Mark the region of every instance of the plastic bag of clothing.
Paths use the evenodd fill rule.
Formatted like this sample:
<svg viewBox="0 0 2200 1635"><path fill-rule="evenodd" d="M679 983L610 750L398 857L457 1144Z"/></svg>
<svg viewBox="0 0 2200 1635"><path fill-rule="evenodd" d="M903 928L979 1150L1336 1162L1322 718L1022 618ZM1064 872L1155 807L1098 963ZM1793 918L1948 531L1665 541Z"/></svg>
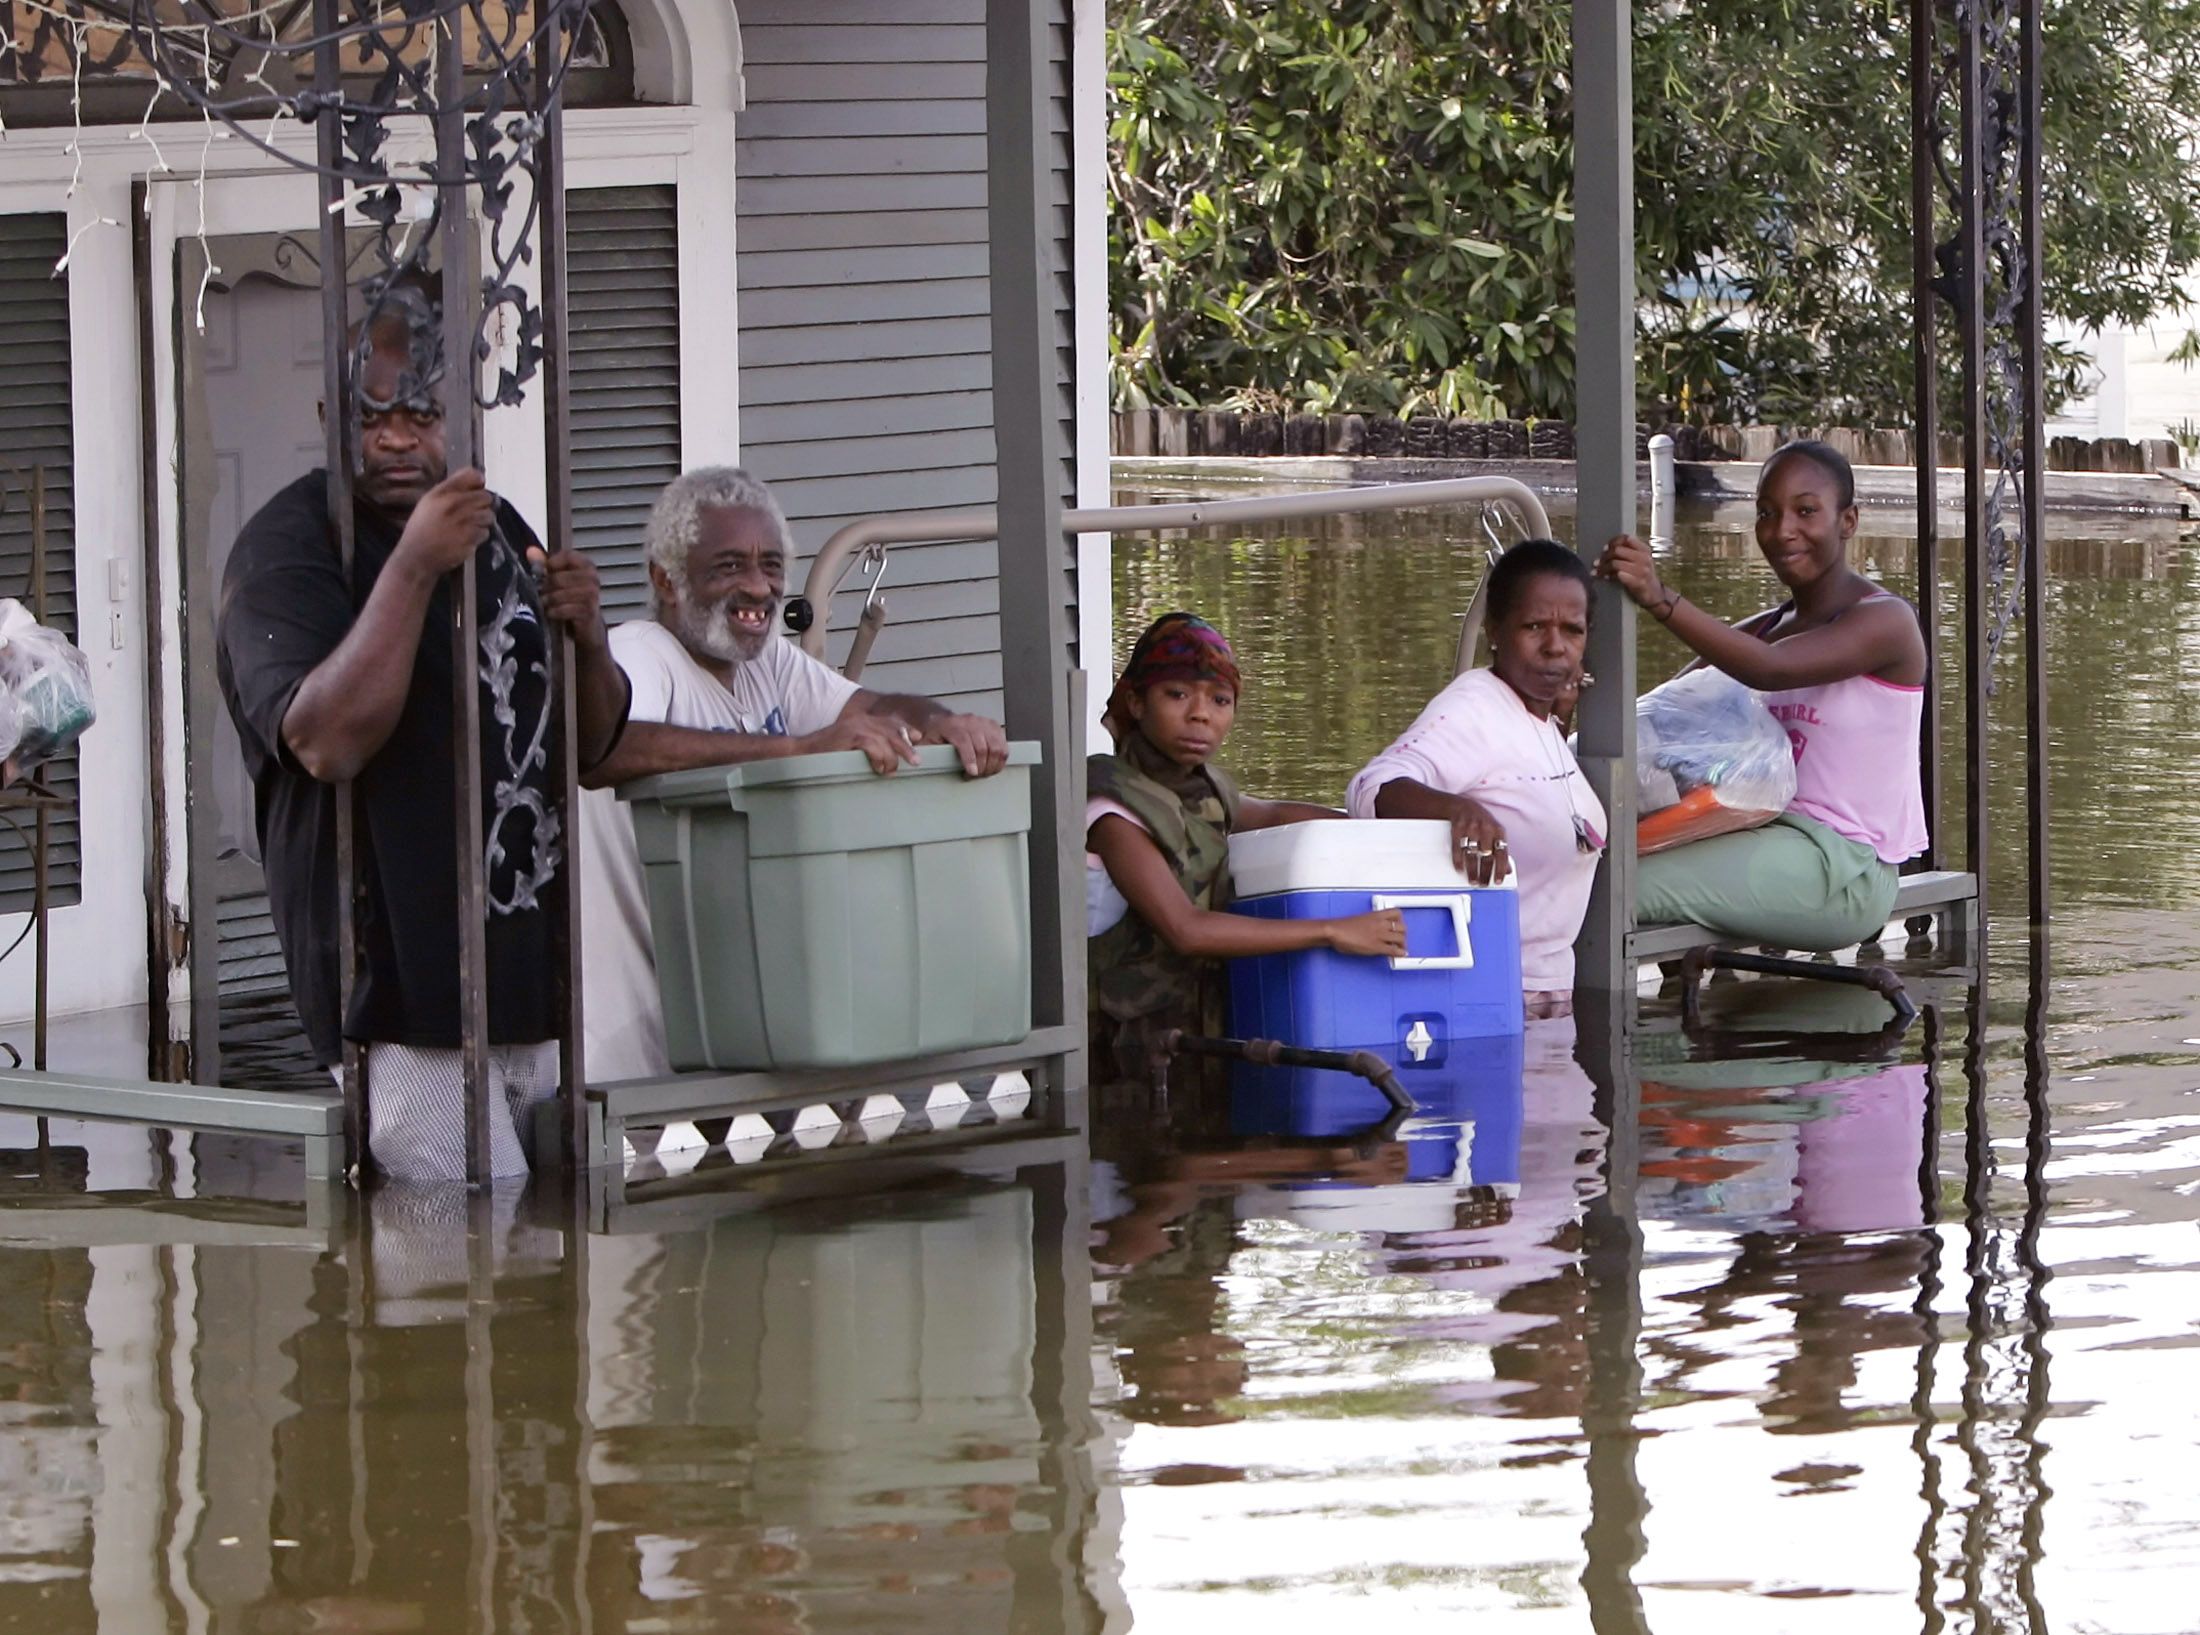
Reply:
<svg viewBox="0 0 2200 1635"><path fill-rule="evenodd" d="M1795 767L1789 739L1756 692L1721 672L1704 667L1647 692L1637 702L1638 855L1647 855L1695 840L1761 825L1784 811L1796 795Z"/></svg>
<svg viewBox="0 0 2200 1635"><path fill-rule="evenodd" d="M89 665L81 651L57 632L39 624L17 601L0 599L0 756L20 775L71 746L95 719Z"/></svg>

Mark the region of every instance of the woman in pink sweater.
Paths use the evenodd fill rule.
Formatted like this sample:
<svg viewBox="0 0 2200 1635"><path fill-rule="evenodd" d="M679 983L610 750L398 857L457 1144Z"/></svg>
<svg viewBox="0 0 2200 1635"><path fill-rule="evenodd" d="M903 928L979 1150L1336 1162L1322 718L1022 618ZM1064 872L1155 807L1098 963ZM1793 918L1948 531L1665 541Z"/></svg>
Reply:
<svg viewBox="0 0 2200 1635"><path fill-rule="evenodd" d="M1571 549L1550 540L1528 540L1511 547L1491 571L1487 589L1491 667L1466 671L1435 696L1407 730L1351 780L1346 803L1355 817L1443 819L1452 824L1455 860L1468 881L1483 885L1517 872L1524 998L1531 1018L1569 1011L1574 971L1573 944L1582 923L1604 840L1605 813L1566 742L1567 720L1584 680L1583 661L1590 623L1590 570Z"/></svg>

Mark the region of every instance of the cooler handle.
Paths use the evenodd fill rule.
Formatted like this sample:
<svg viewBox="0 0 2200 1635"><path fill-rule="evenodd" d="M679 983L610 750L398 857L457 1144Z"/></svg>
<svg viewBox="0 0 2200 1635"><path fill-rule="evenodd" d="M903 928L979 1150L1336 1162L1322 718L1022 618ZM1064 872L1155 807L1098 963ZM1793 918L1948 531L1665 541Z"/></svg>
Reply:
<svg viewBox="0 0 2200 1635"><path fill-rule="evenodd" d="M1371 897L1371 910L1448 908L1459 953L1453 955L1423 956L1400 955L1389 957L1389 966L1393 971L1471 969L1475 964L1470 933L1472 899L1469 893L1394 895L1376 894Z"/></svg>

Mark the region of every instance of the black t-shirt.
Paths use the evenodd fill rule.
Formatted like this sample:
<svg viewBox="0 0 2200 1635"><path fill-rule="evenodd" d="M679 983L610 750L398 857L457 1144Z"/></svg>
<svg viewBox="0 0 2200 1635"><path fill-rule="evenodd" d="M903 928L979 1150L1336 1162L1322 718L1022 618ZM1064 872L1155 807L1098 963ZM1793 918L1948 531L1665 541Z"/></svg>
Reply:
<svg viewBox="0 0 2200 1635"><path fill-rule="evenodd" d="M348 1016L340 1024L335 788L306 773L282 740L282 720L298 687L347 634L401 535L399 520L362 501L356 509L354 587L346 584L328 515L325 473L316 470L283 489L245 525L228 560L217 614L218 678L256 790L256 813L274 919L304 1031L324 1067L340 1060L342 1038L444 1048L460 1044L450 581L439 581L423 623L406 704L389 739L358 777L363 890L357 910L362 960ZM491 1042L524 1044L556 1036L551 929L542 894L566 854L547 774L547 640L534 578L523 557L536 540L516 511L498 501L497 530L475 556L481 642L484 827L489 861L488 994Z"/></svg>

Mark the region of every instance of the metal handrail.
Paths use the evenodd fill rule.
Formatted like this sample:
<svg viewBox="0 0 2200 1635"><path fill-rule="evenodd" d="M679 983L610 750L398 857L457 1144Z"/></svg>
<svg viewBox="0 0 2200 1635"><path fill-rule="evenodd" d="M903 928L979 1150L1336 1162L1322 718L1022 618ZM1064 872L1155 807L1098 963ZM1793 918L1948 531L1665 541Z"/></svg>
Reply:
<svg viewBox="0 0 2200 1635"><path fill-rule="evenodd" d="M1540 498L1518 478L1488 475L1186 503L1072 510L1063 512L1062 531L1066 537L1090 533L1120 534L1496 502L1518 506L1526 518L1527 537L1550 537L1549 516ZM799 637L802 648L813 658L823 659L827 632L826 608L859 554L874 547L998 538L997 511L987 509L961 512L891 513L860 519L836 531L814 557L802 591L813 617ZM1462 626L1455 671L1469 668L1480 621L1475 616L1482 601L1479 591Z"/></svg>

